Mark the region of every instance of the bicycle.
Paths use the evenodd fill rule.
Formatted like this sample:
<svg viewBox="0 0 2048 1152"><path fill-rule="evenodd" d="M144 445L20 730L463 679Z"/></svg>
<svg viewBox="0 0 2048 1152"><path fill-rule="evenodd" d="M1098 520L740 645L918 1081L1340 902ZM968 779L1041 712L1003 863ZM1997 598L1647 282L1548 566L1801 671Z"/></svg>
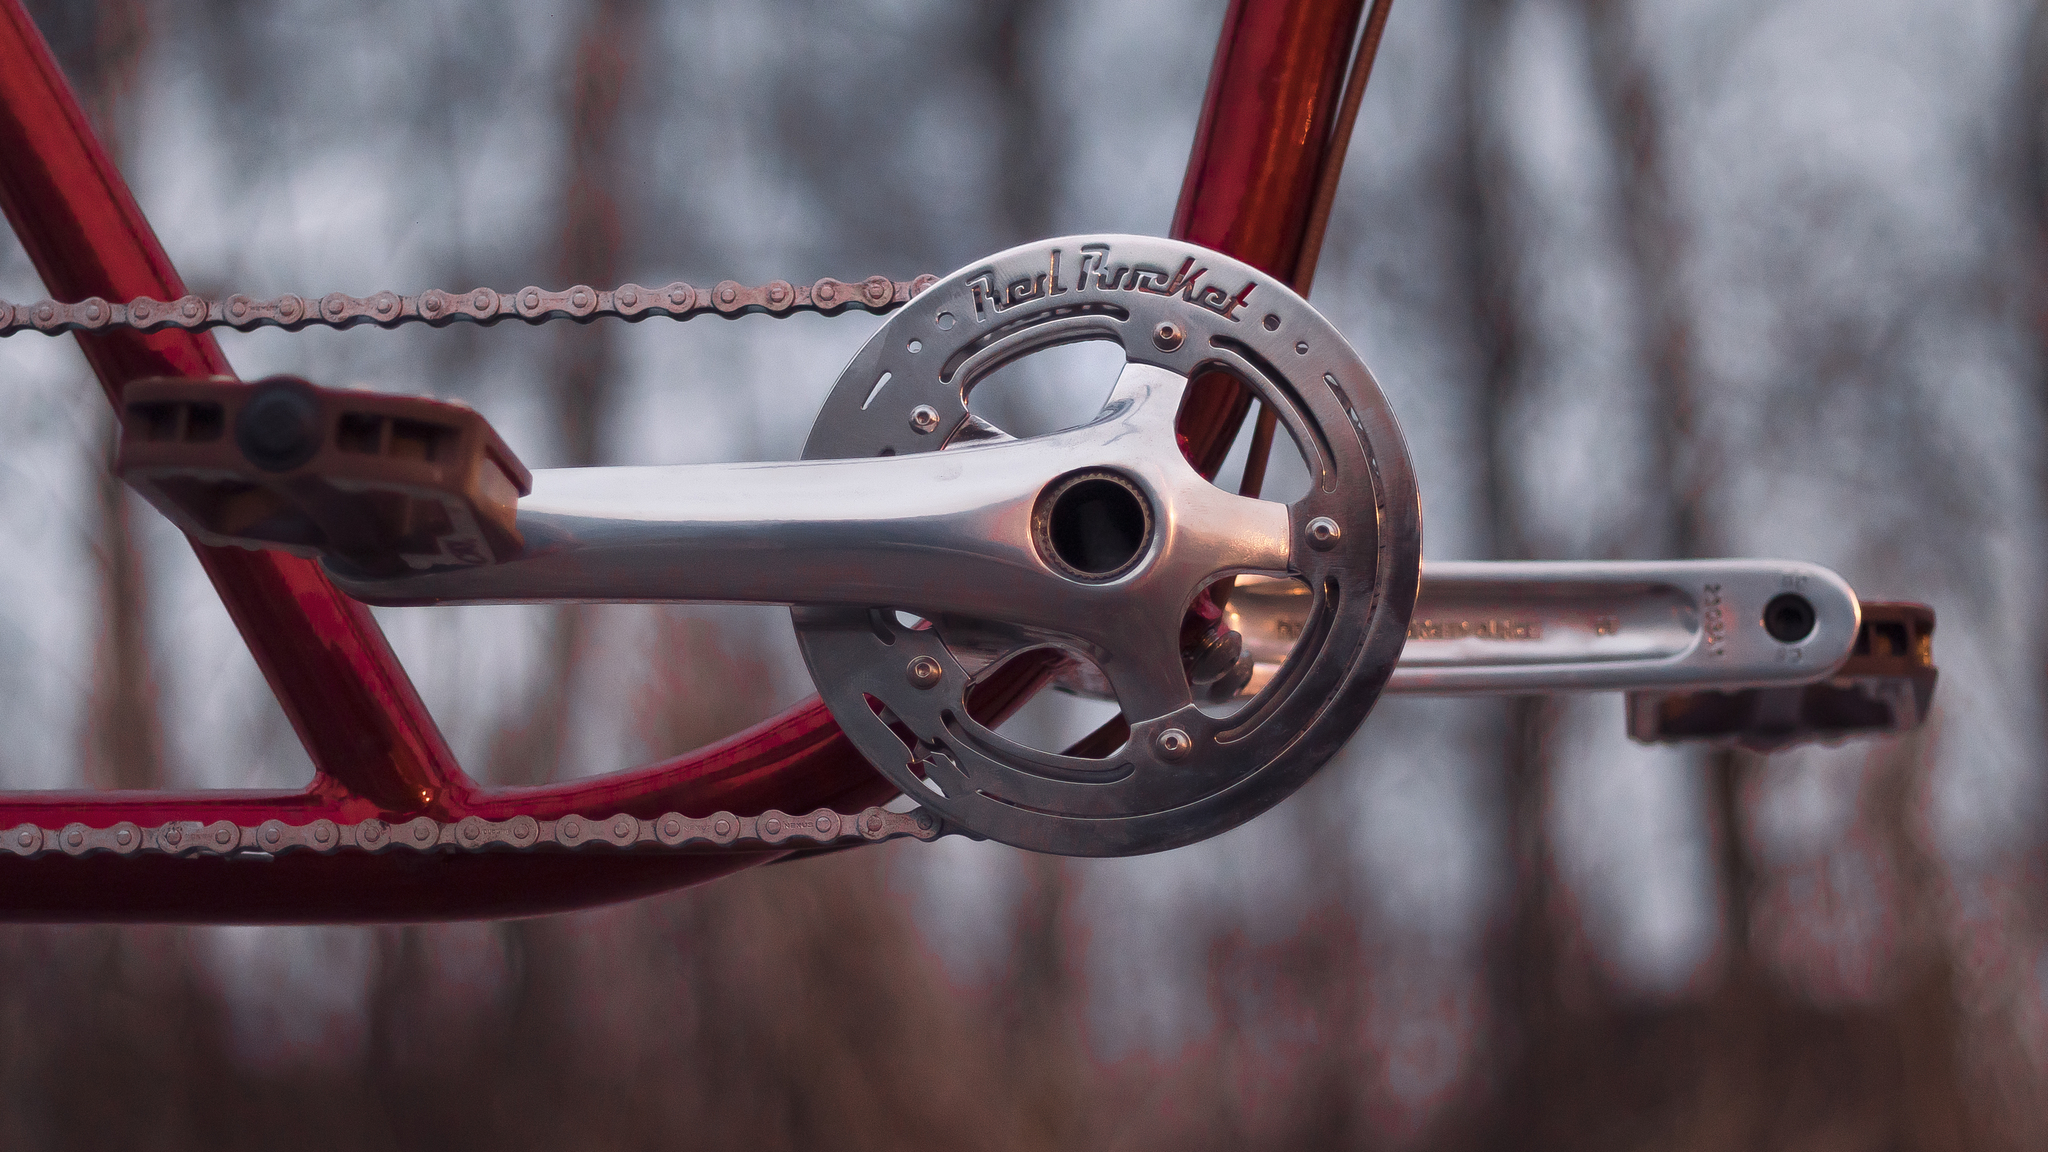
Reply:
<svg viewBox="0 0 2048 1152"><path fill-rule="evenodd" d="M315 920L523 914L621 898L713 877L784 851L962 830L1041 850L1108 854L1170 847L1238 823L1291 792L1344 740L1381 690L1632 689L1631 732L1644 738L1797 739L1917 725L1932 688L1931 614L1906 608L1869 612L1833 574L1801 564L1434 566L1412 619L1420 563L1412 484L1391 412L1340 336L1285 287L1311 280L1320 226L1387 4L1251 2L1228 17L1171 241L1092 236L1029 245L932 281L645 287L206 303L186 296L17 7L7 23L5 124L10 155L36 156L7 177L6 204L55 294L78 301L7 320L51 333L75 329L124 415L123 469L188 531L318 767L312 788L297 794L8 797L0 842L37 881L12 885L4 913L22 917ZM853 307L893 316L835 390L808 458L895 457L887 466L833 469L862 491L941 482L964 450L1034 461L999 499L1018 510L1050 595L1017 620L1018 596L945 600L936 581L844 588L798 613L814 671L829 697L690 756L598 780L521 792L485 792L461 773L359 598L390 603L505 597L762 598L806 602L795 583L770 596L756 528L777 516L771 504L739 533L706 531L709 519L655 515L613 537L590 509L627 498L595 473L521 500L534 481L480 420L416 401L373 402L283 380L254 390L204 379L229 372L203 327L769 312ZM1150 361L1114 399L1123 413L1060 439L1009 442L965 407L973 375L1060 339L1116 338L1134 363ZM1119 637L1075 641L1075 600L1167 576L1165 527L1186 506L1194 526L1244 512L1212 553L1264 537L1265 550L1174 572L1178 587L1213 588L1191 616L1177 600ZM1281 425L1327 475L1295 524L1204 493L1257 398L1254 445L1272 446ZM1061 756L990 741L992 721L1053 678L1140 712ZM352 541L334 525L370 515L348 486L421 500L458 527L412 552L374 529ZM895 517L897 550L971 556L999 535L961 518L951 535L916 537ZM263 534L227 501L253 491L320 530ZM677 590L677 562L717 547L741 582ZM815 471L756 471L730 497L816 490ZM815 535L780 553L779 576L825 582ZM986 553L942 587L997 587L1003 570ZM627 553L651 532L675 555L635 575ZM1323 584L1224 585L1237 571L1296 577L1315 569ZM452 476L402 470L443 450L461 463ZM1367 612L1328 607L1332 587L1378 599ZM896 398L934 360L954 365L903 402ZM1114 456L1122 433L1151 438L1151 455ZM1315 127L1293 145L1260 127L1306 121ZM1248 698L1247 712L1208 716L1194 695L1221 705ZM1264 741L1252 772L1232 768L1253 735ZM883 561L847 546L837 562L877 568ZM880 807L899 790L923 804L909 813ZM528 550L534 535L581 552ZM226 472L239 490L193 488ZM305 476L326 486L313 498L291 490ZM965 337L1015 320L991 343ZM1117 681L1130 652L1146 673Z"/></svg>

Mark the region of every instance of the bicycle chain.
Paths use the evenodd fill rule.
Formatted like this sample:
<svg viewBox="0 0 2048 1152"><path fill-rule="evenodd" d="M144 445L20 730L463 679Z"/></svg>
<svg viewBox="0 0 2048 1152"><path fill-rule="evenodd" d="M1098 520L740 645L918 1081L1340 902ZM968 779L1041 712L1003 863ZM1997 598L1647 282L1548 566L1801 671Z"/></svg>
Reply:
<svg viewBox="0 0 2048 1152"><path fill-rule="evenodd" d="M239 294L217 301L190 294L168 302L141 296L121 304L94 297L74 303L45 300L21 305L0 300L0 337L33 330L49 335L117 329L201 331L223 326L245 332L270 326L295 331L311 327L343 329L369 323L389 329L416 322L438 327L457 322L487 325L516 319L533 325L561 319L584 322L606 317L637 321L658 316L682 320L704 312L730 317L753 314L840 313L853 308L881 314L902 304L937 280L929 273L906 282L875 275L854 283L825 278L805 286L778 279L753 287L726 280L706 290L679 281L656 289L629 283L607 291L580 284L557 292L530 286L509 294L482 287L460 295L432 289L410 297L386 291L360 298L337 292L310 299L292 293L265 300Z"/></svg>
<svg viewBox="0 0 2048 1152"><path fill-rule="evenodd" d="M473 817L446 823L425 816L394 824L377 818L347 825L323 818L298 826L274 819L252 826L223 822L174 821L147 828L125 821L102 829L75 823L53 830L26 823L0 832L0 849L19 857L159 854L174 856L274 856L281 853L530 851L551 849L680 850L757 845L770 848L935 839L947 831L930 812L900 813L874 807L853 815L822 809L798 816L771 810L754 817L722 812L698 819L671 812L647 821L622 813L601 820L572 815L549 821L522 814L500 822ZM351 328L366 323L388 328L419 322L438 327L460 322L488 325L513 319L535 324L565 319L583 323L607 316L634 322L659 315L680 320L702 313L785 316L801 312L837 314L853 308L881 314L901 305L938 279L927 273L907 282L876 275L854 283L825 278L805 287L779 279L754 287L727 280L705 291L679 281L656 289L629 283L607 291L580 284L557 292L530 286L506 295L484 287L459 295L434 289L409 297L386 291L360 298L336 292L310 300L292 293L264 301L240 294L215 302L192 294L166 302L143 296L116 304L97 297L70 304L51 300L19 305L0 300L0 337L31 330L51 335L112 329L162 330Z"/></svg>
<svg viewBox="0 0 2048 1152"><path fill-rule="evenodd" d="M721 812L699 819L672 812L645 820L621 813L601 820L572 815L546 821L522 814L497 822L473 816L449 823L423 817L396 823L375 819L345 824L322 818L301 826L274 819L252 826L229 822L173 821L150 828L125 821L100 829L75 822L57 830L26 823L0 832L0 850L25 858L60 854L77 858L96 854L236 857L247 854L270 856L301 850L329 856L344 851L480 852L591 848L673 850L759 846L770 848L822 847L842 843L875 843L904 838L932 841L947 831L928 811L896 812L874 806L852 815L826 809L795 815L772 810L753 817Z"/></svg>

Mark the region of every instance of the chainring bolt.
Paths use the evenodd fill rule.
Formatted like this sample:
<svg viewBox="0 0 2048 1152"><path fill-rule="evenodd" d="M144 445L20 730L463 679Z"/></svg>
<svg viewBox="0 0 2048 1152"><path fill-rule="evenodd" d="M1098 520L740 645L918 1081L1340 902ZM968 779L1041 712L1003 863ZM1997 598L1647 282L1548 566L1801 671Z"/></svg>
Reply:
<svg viewBox="0 0 2048 1152"><path fill-rule="evenodd" d="M919 405L912 409L910 417L910 426L920 434L929 434L936 430L939 424L939 414L936 409L929 405Z"/></svg>
<svg viewBox="0 0 2048 1152"><path fill-rule="evenodd" d="M909 661L906 670L906 676L913 686L923 689L928 689L938 684L943 676L943 668L937 660L927 655L920 655Z"/></svg>
<svg viewBox="0 0 2048 1152"><path fill-rule="evenodd" d="M1342 535L1341 527L1331 518L1319 516L1312 519L1305 528L1305 535L1310 546L1317 551L1327 551L1333 548L1340 542Z"/></svg>
<svg viewBox="0 0 2048 1152"><path fill-rule="evenodd" d="M1156 749L1161 758L1168 760L1178 760L1185 757L1193 748L1193 740L1183 729L1169 728L1158 734L1154 741Z"/></svg>
<svg viewBox="0 0 2048 1152"><path fill-rule="evenodd" d="M1156 346L1163 351L1170 352L1179 348L1184 340L1186 334L1180 325L1171 321L1162 321L1154 328L1153 339Z"/></svg>

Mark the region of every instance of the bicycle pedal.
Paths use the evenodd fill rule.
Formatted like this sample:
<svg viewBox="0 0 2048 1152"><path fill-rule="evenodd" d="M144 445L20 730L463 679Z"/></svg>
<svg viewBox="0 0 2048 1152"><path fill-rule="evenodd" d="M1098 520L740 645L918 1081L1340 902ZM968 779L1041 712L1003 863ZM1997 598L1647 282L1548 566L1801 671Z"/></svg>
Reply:
<svg viewBox="0 0 2048 1152"><path fill-rule="evenodd" d="M1729 691L1633 692L1627 696L1627 728L1632 738L1644 743L1710 742L1766 752L1797 744L1906 732L1918 728L1926 717L1938 675L1930 651L1936 616L1929 606L1906 602L1863 602L1861 622L1852 654L1830 678L1810 684Z"/></svg>
<svg viewBox="0 0 2048 1152"><path fill-rule="evenodd" d="M517 500L531 490L531 474L481 415L461 403L321 387L292 376L275 376L249 384L225 377L148 379L131 383L124 394L116 472L189 535L209 544L281 550L379 575L436 567L478 565L508 559L523 547L515 522Z"/></svg>

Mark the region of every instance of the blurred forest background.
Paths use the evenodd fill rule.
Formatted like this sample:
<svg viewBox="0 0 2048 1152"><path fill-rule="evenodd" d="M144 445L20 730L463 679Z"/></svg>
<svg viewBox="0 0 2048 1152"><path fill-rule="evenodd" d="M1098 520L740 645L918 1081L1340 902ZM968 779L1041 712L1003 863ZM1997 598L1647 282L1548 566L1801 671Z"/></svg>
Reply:
<svg viewBox="0 0 2048 1152"><path fill-rule="evenodd" d="M0 1148L744 1148L2037 1149L2048 1146L2048 902L2044 902L2043 524L2048 18L2022 0L1408 0L1396 5L1356 134L1314 296L1378 373L1411 440L1432 559L1787 555L1835 566L1866 596L1934 603L1942 680L1933 721L1913 738L1759 756L1631 746L1618 699L1384 701L1341 757L1293 801L1225 837L1153 858L1065 863L965 841L849 852L606 910L532 921L409 928L0 928ZM192 289L209 295L942 273L1003 246L1065 231L1166 229L1224 0L733 0L38 0L30 5ZM181 538L105 475L112 422L72 343L27 335L0 344L0 779L7 787L292 785L311 770ZM222 336L238 370L467 399L535 466L792 458L837 370L877 321L808 319ZM465 764L498 782L607 771L707 743L809 693L780 611L526 607L380 613ZM0 298L44 294L12 237L0 242Z"/></svg>

